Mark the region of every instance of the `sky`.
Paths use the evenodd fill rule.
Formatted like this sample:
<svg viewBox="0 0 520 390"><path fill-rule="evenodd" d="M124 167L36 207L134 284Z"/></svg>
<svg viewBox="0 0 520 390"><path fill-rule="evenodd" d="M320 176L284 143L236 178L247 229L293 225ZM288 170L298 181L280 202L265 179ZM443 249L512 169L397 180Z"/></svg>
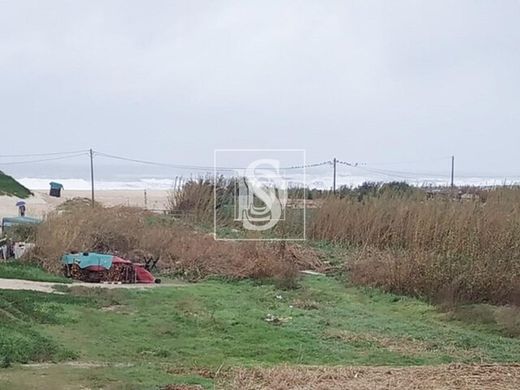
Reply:
<svg viewBox="0 0 520 390"><path fill-rule="evenodd" d="M57 152L92 148L106 153L170 163L212 165L214 149L246 148L305 149L308 163L338 158L344 161L394 165L403 170L450 170L448 157L455 154L458 170L483 174L520 175L520 27L520 0L388 1L277 0L239 1L156 0L152 1L58 1L0 0L0 127L2 135L2 154Z"/></svg>

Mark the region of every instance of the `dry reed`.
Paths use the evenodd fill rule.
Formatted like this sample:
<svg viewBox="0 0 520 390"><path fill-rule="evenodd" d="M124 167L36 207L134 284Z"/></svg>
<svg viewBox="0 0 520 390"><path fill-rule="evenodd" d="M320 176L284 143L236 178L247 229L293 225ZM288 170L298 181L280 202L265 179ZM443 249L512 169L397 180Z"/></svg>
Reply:
<svg viewBox="0 0 520 390"><path fill-rule="evenodd" d="M356 283L377 286L394 292L425 296L435 299L462 301L520 304L520 191L515 189L499 189L487 192L485 203L477 199L462 201L450 199L417 199L386 196L367 198L361 202L350 199L328 199L313 216L309 232L313 238L343 243L356 248L355 254L347 263L351 279Z"/></svg>

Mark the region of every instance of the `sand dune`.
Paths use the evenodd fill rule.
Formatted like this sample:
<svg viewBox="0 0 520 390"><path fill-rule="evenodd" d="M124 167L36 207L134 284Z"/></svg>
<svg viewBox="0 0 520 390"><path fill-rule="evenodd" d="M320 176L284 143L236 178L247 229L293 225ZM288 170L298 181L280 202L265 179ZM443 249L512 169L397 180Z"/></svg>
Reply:
<svg viewBox="0 0 520 390"><path fill-rule="evenodd" d="M83 197L90 198L90 191L82 190L65 190L62 194L61 198L50 197L46 191L33 191L35 195L25 200L27 204L27 216L36 217L41 218L65 201L77 197ZM145 207L145 194L143 190L100 190L95 192L95 200L106 206L124 205L129 206ZM165 209L167 201L168 191L164 190L147 190L146 195L146 205L148 209L161 210ZM16 216L18 211L15 205L19 199L16 197L0 196L0 217Z"/></svg>

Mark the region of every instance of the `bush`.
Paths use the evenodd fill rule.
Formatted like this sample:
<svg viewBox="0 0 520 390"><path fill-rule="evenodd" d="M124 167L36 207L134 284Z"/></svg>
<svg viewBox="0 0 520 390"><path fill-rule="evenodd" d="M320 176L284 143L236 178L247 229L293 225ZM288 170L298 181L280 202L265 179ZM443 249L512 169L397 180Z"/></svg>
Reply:
<svg viewBox="0 0 520 390"><path fill-rule="evenodd" d="M8 228L5 233L5 237L14 242L33 242L36 236L37 225L31 224L17 224L19 225L14 225Z"/></svg>
<svg viewBox="0 0 520 390"><path fill-rule="evenodd" d="M172 190L168 197L168 211L172 214L182 216L193 222L202 223L213 223L215 207L221 210L226 208L232 204L236 183L234 179L226 179L221 177L216 180L200 178L196 180L190 180L177 190ZM218 216L223 216L221 211ZM231 217L228 222L232 221ZM233 215L229 213L229 217Z"/></svg>
<svg viewBox="0 0 520 390"><path fill-rule="evenodd" d="M87 207L74 209L66 213L56 213L51 215L38 228L35 247L33 254L45 269L57 272L61 269L60 257L66 252L75 251L95 251L116 254L136 261L145 256L155 258L163 271L184 277L189 280L197 280L212 275L217 275L235 278L292 278L293 273L301 269L322 270L322 263L314 251L301 249L293 245L283 245L272 243L245 241L216 241L211 234L199 232L188 226L142 210L124 207L105 208L101 207Z"/></svg>

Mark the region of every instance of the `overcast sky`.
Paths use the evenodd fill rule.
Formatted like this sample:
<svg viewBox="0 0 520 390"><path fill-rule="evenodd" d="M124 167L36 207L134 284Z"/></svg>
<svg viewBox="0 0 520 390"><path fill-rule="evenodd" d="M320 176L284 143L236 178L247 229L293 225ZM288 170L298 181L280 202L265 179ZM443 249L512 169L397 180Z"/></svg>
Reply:
<svg viewBox="0 0 520 390"><path fill-rule="evenodd" d="M254 1L158 1L51 1L0 0L0 123L3 154L72 150L90 148L131 157L189 164L212 164L214 148L305 148L309 162L327 160L334 156L347 161L394 162L436 159L456 154L459 169L489 173L520 173L520 2L516 0L390 1L313 1L258 0Z"/></svg>

